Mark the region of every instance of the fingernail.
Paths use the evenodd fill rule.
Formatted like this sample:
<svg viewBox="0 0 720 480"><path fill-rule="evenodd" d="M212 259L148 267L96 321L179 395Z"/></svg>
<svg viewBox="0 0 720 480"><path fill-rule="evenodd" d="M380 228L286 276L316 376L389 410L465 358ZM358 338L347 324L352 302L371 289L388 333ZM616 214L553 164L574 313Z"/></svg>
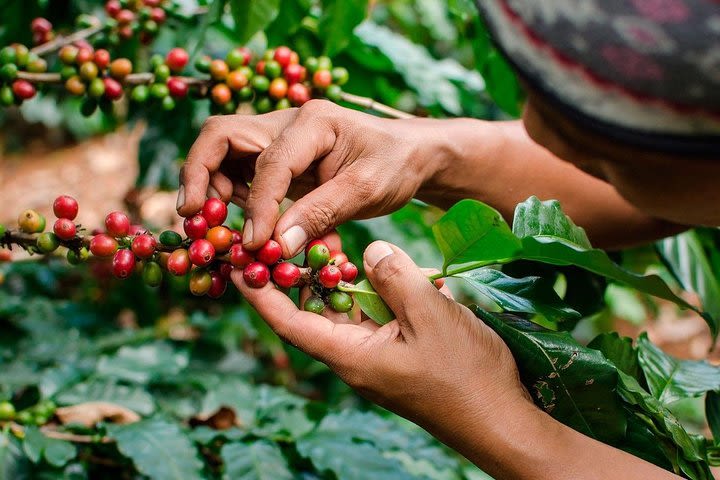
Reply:
<svg viewBox="0 0 720 480"><path fill-rule="evenodd" d="M365 251L364 257L366 262L368 266L372 268L376 266L382 259L394 253L390 247L388 243L380 241L376 241L369 246Z"/></svg>
<svg viewBox="0 0 720 480"><path fill-rule="evenodd" d="M246 219L244 226L242 238L243 238L243 244L247 245L248 244L252 243L253 237L253 224L252 219Z"/></svg>
<svg viewBox="0 0 720 480"><path fill-rule="evenodd" d="M207 198L221 198L221 197L218 191L212 186L208 186L207 192L206 194Z"/></svg>
<svg viewBox="0 0 720 480"><path fill-rule="evenodd" d="M178 196L176 206L176 210L178 210L183 207L183 206L185 202L185 190L184 185L181 185L178 191Z"/></svg>
<svg viewBox="0 0 720 480"><path fill-rule="evenodd" d="M288 251L291 255L295 254L307 241L307 235L301 227L296 225L290 228L284 232L281 236L283 239L286 247Z"/></svg>

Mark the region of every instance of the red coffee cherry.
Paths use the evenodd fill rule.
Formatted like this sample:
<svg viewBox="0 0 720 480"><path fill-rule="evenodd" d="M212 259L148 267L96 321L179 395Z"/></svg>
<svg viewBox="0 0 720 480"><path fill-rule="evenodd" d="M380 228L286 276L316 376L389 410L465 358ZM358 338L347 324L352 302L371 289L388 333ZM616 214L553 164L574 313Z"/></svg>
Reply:
<svg viewBox="0 0 720 480"><path fill-rule="evenodd" d="M109 72L112 77L116 79L120 80L132 73L133 66L131 61L126 58L120 58L111 62L109 68Z"/></svg>
<svg viewBox="0 0 720 480"><path fill-rule="evenodd" d="M105 217L105 226L108 234L114 237L120 237L129 235L130 225L129 218L124 213L115 211L117 212L112 212Z"/></svg>
<svg viewBox="0 0 720 480"><path fill-rule="evenodd" d="M167 259L167 268L170 273L176 276L183 276L187 274L191 267L191 262L189 256L188 251L184 249L178 249L173 251Z"/></svg>
<svg viewBox="0 0 720 480"><path fill-rule="evenodd" d="M146 259L152 257L156 251L157 243L156 239L152 235L148 234L140 234L133 239L131 246L132 251L138 258L142 259Z"/></svg>
<svg viewBox="0 0 720 480"><path fill-rule="evenodd" d="M188 250L188 254L191 262L195 265L202 267L209 265L215 259L215 249L212 243L204 239L198 239L191 244Z"/></svg>
<svg viewBox="0 0 720 480"><path fill-rule="evenodd" d="M212 278L209 272L199 269L194 271L191 275L189 282L189 288L192 294L198 296L204 295L209 292L212 286Z"/></svg>
<svg viewBox="0 0 720 480"><path fill-rule="evenodd" d="M211 286L207 292L208 297L216 299L222 297L226 290L227 286L227 281L220 272L211 272Z"/></svg>
<svg viewBox="0 0 720 480"><path fill-rule="evenodd" d="M82 66L82 65L93 61L94 57L94 52L91 46L79 46L79 48L76 56L75 61L78 66ZM97 69L97 66L94 67Z"/></svg>
<svg viewBox="0 0 720 480"><path fill-rule="evenodd" d="M122 7L119 1L120 0L109 0L105 5L105 10L106 12L109 16L114 18L122 9Z"/></svg>
<svg viewBox="0 0 720 480"><path fill-rule="evenodd" d="M217 198L210 198L206 200L200 213L206 220L209 227L215 227L223 224L227 217L228 212L227 205L221 200Z"/></svg>
<svg viewBox="0 0 720 480"><path fill-rule="evenodd" d="M242 243L242 235L240 231L232 229L234 230L231 230L232 234L232 239L233 245L238 243Z"/></svg>
<svg viewBox="0 0 720 480"><path fill-rule="evenodd" d="M74 238L76 234L76 226L71 219L64 218L60 218L55 221L53 228L53 231L58 238L62 240L70 240Z"/></svg>
<svg viewBox="0 0 720 480"><path fill-rule="evenodd" d="M342 275L342 281L346 282L351 283L357 278L358 274L358 269L356 265L350 262L346 262L339 265L338 268Z"/></svg>
<svg viewBox="0 0 720 480"><path fill-rule="evenodd" d="M12 82L12 90L15 96L21 100L25 100L30 99L35 96L36 92L36 88L33 84L26 80L19 79Z"/></svg>
<svg viewBox="0 0 720 480"><path fill-rule="evenodd" d="M228 252L233 244L233 235L229 228L222 226L217 226L210 229L205 237L213 246L218 253Z"/></svg>
<svg viewBox="0 0 720 480"><path fill-rule="evenodd" d="M103 82L105 89L104 96L110 100L116 100L123 96L123 87L119 82L112 78L108 77L103 78Z"/></svg>
<svg viewBox="0 0 720 480"><path fill-rule="evenodd" d="M298 64L290 64L285 68L284 73L285 78L290 85L304 81L306 76L306 68Z"/></svg>
<svg viewBox="0 0 720 480"><path fill-rule="evenodd" d="M100 257L108 257L113 255L118 250L118 243L114 238L106 234L101 234L94 235L90 243L90 250L93 255Z"/></svg>
<svg viewBox="0 0 720 480"><path fill-rule="evenodd" d="M6 249L0 249L0 263L12 261L12 253L10 250Z"/></svg>
<svg viewBox="0 0 720 480"><path fill-rule="evenodd" d="M307 256L310 250L316 245L322 245L329 249L328 245L327 244L324 240L319 239L315 239L315 240L310 241L305 248L305 255Z"/></svg>
<svg viewBox="0 0 720 480"><path fill-rule="evenodd" d="M220 274L226 281L230 281L231 279L231 274L234 269L233 265L232 264L224 262L220 264L219 270L218 270Z"/></svg>
<svg viewBox="0 0 720 480"><path fill-rule="evenodd" d="M226 83L232 90L236 91L240 90L248 85L248 80L246 76L242 72L238 71L233 71L228 74L226 79Z"/></svg>
<svg viewBox="0 0 720 480"><path fill-rule="evenodd" d="M310 93L310 89L302 83L294 83L288 88L287 97L293 105L297 106L301 106L305 103L309 101L311 97Z"/></svg>
<svg viewBox="0 0 720 480"><path fill-rule="evenodd" d="M117 251L113 257L112 266L113 274L118 278L123 279L129 277L133 272L136 266L135 255L129 250L123 249Z"/></svg>
<svg viewBox="0 0 720 480"><path fill-rule="evenodd" d="M198 214L191 217L185 219L183 224L184 230L186 234L191 240L204 239L208 231L208 223L204 216Z"/></svg>
<svg viewBox="0 0 720 480"><path fill-rule="evenodd" d="M272 80L269 87L268 93L272 98L277 100L283 98L287 95L288 89L288 84L287 80L281 77L279 77Z"/></svg>
<svg viewBox="0 0 720 480"><path fill-rule="evenodd" d="M260 75L265 75L265 67L266 63L265 60L261 60L257 62L255 69L257 74Z"/></svg>
<svg viewBox="0 0 720 480"><path fill-rule="evenodd" d="M233 266L242 269L246 267L255 261L253 254L249 250L245 249L241 243L237 243L232 246L230 250L230 261Z"/></svg>
<svg viewBox="0 0 720 480"><path fill-rule="evenodd" d="M128 9L124 9L117 13L115 17L119 25L127 25L131 23L135 18L135 13Z"/></svg>
<svg viewBox="0 0 720 480"><path fill-rule="evenodd" d="M38 17L33 19L31 23L31 31L34 33L44 34L49 33L52 29L52 23L46 19L42 17Z"/></svg>
<svg viewBox="0 0 720 480"><path fill-rule="evenodd" d="M272 276L275 283L282 288L290 288L295 286L299 283L301 276L301 272L298 266L289 262L281 262L272 270Z"/></svg>
<svg viewBox="0 0 720 480"><path fill-rule="evenodd" d="M262 288L269 282L270 276L270 272L266 264L258 262L253 262L245 267L243 271L243 277L246 284L252 288Z"/></svg>
<svg viewBox="0 0 720 480"><path fill-rule="evenodd" d="M270 239L257 251L256 256L257 260L267 265L272 265L276 263L281 259L282 255L282 248L279 243L271 239Z"/></svg>
<svg viewBox="0 0 720 480"><path fill-rule="evenodd" d="M327 88L332 82L332 73L328 70L319 70L314 73L313 78L313 84L317 87L323 89Z"/></svg>
<svg viewBox="0 0 720 480"><path fill-rule="evenodd" d="M150 15L150 19L154 21L159 25L163 24L166 20L166 13L164 9L160 8L153 8Z"/></svg>
<svg viewBox="0 0 720 480"><path fill-rule="evenodd" d="M183 70L189 61L189 57L188 52L181 48L177 47L170 50L167 55L165 63L169 67L171 71L175 72L179 72Z"/></svg>
<svg viewBox="0 0 720 480"><path fill-rule="evenodd" d="M186 82L176 77L170 77L167 82L168 91L172 97L177 98L181 98L185 97L188 93L189 88Z"/></svg>
<svg viewBox="0 0 720 480"><path fill-rule="evenodd" d="M292 50L286 46L280 46L275 49L273 57L275 61L279 63L283 68L288 66L291 62Z"/></svg>
<svg viewBox="0 0 720 480"><path fill-rule="evenodd" d="M53 212L57 218L65 218L70 220L74 220L76 218L79 208L78 202L72 197L65 195L56 198L53 204Z"/></svg>
<svg viewBox="0 0 720 480"><path fill-rule="evenodd" d="M329 289L333 289L338 285L342 278L342 274L338 267L334 265L326 265L320 269L318 275L318 279L321 284L325 287Z"/></svg>
<svg viewBox="0 0 720 480"><path fill-rule="evenodd" d="M348 262L348 258L346 254L342 252L337 251L335 252L331 252L330 257L330 261L328 262L337 266L341 265Z"/></svg>
<svg viewBox="0 0 720 480"><path fill-rule="evenodd" d="M104 49L99 49L94 53L93 60L96 65L97 65L98 69L103 70L109 66L111 59L110 53Z"/></svg>

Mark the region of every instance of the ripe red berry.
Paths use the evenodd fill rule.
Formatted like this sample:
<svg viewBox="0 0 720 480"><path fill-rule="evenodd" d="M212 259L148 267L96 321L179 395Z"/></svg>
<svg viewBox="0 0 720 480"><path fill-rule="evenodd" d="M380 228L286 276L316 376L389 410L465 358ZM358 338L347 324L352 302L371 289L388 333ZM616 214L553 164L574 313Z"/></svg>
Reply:
<svg viewBox="0 0 720 480"><path fill-rule="evenodd" d="M150 7L158 7L161 5L162 1L163 0L143 0L144 5Z"/></svg>
<svg viewBox="0 0 720 480"><path fill-rule="evenodd" d="M187 64L189 60L189 56L187 52L182 48L176 47L169 51L166 57L166 63L170 70L174 72L179 72L183 70Z"/></svg>
<svg viewBox="0 0 720 480"><path fill-rule="evenodd" d="M358 274L358 269L356 265L350 262L342 263L338 267L342 275L342 281L351 283L357 278Z"/></svg>
<svg viewBox="0 0 720 480"><path fill-rule="evenodd" d="M290 64L285 68L284 73L285 78L290 85L300 82L305 81L306 72L306 68L298 64Z"/></svg>
<svg viewBox="0 0 720 480"><path fill-rule="evenodd" d="M21 79L17 79L12 84L12 90L15 96L22 100L26 100L34 97L36 93L36 89L34 85L28 81Z"/></svg>
<svg viewBox="0 0 720 480"><path fill-rule="evenodd" d="M93 236L90 243L90 250L93 255L100 257L108 257L113 255L118 250L118 243L114 238L106 234L98 234Z"/></svg>
<svg viewBox="0 0 720 480"><path fill-rule="evenodd" d="M116 100L120 98L123 94L123 87L119 82L112 78L107 77L103 79L103 83L105 87L105 91L104 93L105 97L111 100Z"/></svg>
<svg viewBox="0 0 720 480"><path fill-rule="evenodd" d="M95 51L93 59L95 64L97 65L98 69L103 70L109 66L111 59L110 54L107 50L103 49L99 49Z"/></svg>
<svg viewBox="0 0 720 480"><path fill-rule="evenodd" d="M238 50L242 53L243 57L243 65L249 65L250 62L252 58L252 53L250 49L246 47L240 47Z"/></svg>
<svg viewBox="0 0 720 480"><path fill-rule="evenodd" d="M200 213L205 219L209 227L215 227L223 224L227 217L228 212L227 205L221 200L217 198L210 198L206 200Z"/></svg>
<svg viewBox="0 0 720 480"><path fill-rule="evenodd" d="M105 217L105 226L108 234L114 237L120 237L129 235L130 225L129 218L124 213L115 211L117 212L112 212Z"/></svg>
<svg viewBox="0 0 720 480"><path fill-rule="evenodd" d="M159 25L163 24L166 20L166 13L164 9L160 8L153 8L150 15L150 19L154 21Z"/></svg>
<svg viewBox="0 0 720 480"><path fill-rule="evenodd" d="M225 293L227 286L227 281L220 272L210 272L211 278L211 285L206 294L211 298L219 298Z"/></svg>
<svg viewBox="0 0 720 480"><path fill-rule="evenodd" d="M106 2L105 6L105 10L107 14L111 17L115 17L122 9L121 5L119 1L120 0L110 0Z"/></svg>
<svg viewBox="0 0 720 480"><path fill-rule="evenodd" d="M191 267L191 262L189 256L188 251L184 249L177 249L171 253L167 260L167 268L170 273L176 276L183 276L187 274Z"/></svg>
<svg viewBox="0 0 720 480"><path fill-rule="evenodd" d="M297 106L301 106L305 103L310 100L311 96L310 93L310 89L305 85L301 83L294 83L288 88L287 97L293 105Z"/></svg>
<svg viewBox="0 0 720 480"><path fill-rule="evenodd" d="M171 96L175 98L182 98L186 96L188 92L189 88L186 82L176 77L170 77L167 81L168 90Z"/></svg>
<svg viewBox="0 0 720 480"><path fill-rule="evenodd" d="M232 97L232 92L226 84L222 83L217 83L211 90L211 97L214 103L221 105L225 105L231 101Z"/></svg>
<svg viewBox="0 0 720 480"><path fill-rule="evenodd" d="M328 87L332 82L332 73L328 70L319 70L314 73L313 78L313 84L317 87L323 89Z"/></svg>
<svg viewBox="0 0 720 480"><path fill-rule="evenodd" d="M231 230L232 234L232 241L233 245L242 242L242 235L240 231L232 229L234 230Z"/></svg>
<svg viewBox="0 0 720 480"><path fill-rule="evenodd" d="M319 239L315 239L315 240L310 241L307 245L305 249L305 255L307 256L310 250L316 245L322 245L329 249L327 243L323 240Z"/></svg>
<svg viewBox="0 0 720 480"><path fill-rule="evenodd" d="M263 60L261 60L257 62L255 69L257 74L260 75L265 75L265 68L266 62Z"/></svg>
<svg viewBox="0 0 720 480"><path fill-rule="evenodd" d="M42 17L38 17L33 19L31 23L31 29L33 33L46 34L52 31L52 23L46 19Z"/></svg>
<svg viewBox="0 0 720 480"><path fill-rule="evenodd" d="M75 59L76 65L80 66L86 63L94 61L94 53L92 47L88 46L83 46L79 48Z"/></svg>
<svg viewBox="0 0 720 480"><path fill-rule="evenodd" d="M233 265L229 263L224 262L220 264L219 271L220 275L227 281L231 280L231 274L234 269Z"/></svg>
<svg viewBox="0 0 720 480"><path fill-rule="evenodd" d="M283 68L288 66L291 62L292 50L286 46L280 46L275 49L273 57L275 61L279 63Z"/></svg>
<svg viewBox="0 0 720 480"><path fill-rule="evenodd" d="M76 217L79 209L78 202L74 198L69 196L64 195L56 198L53 204L53 212L57 218L65 218L73 221Z"/></svg>
<svg viewBox="0 0 720 480"><path fill-rule="evenodd" d="M298 266L289 262L281 262L272 270L272 276L275 283L282 288L290 288L295 286L299 283L301 276L301 272Z"/></svg>
<svg viewBox="0 0 720 480"><path fill-rule="evenodd" d="M193 241L188 250L188 254L191 262L195 265L202 267L206 266L214 260L215 256L215 249L212 243L204 239L200 239Z"/></svg>
<svg viewBox="0 0 720 480"><path fill-rule="evenodd" d="M242 269L246 267L255 261L253 254L249 250L245 249L241 243L237 243L232 246L230 250L230 261L233 266Z"/></svg>
<svg viewBox="0 0 720 480"><path fill-rule="evenodd" d="M347 256L345 253L338 251L334 252L331 252L330 256L330 260L329 263L339 266L349 261Z"/></svg>
<svg viewBox="0 0 720 480"><path fill-rule="evenodd" d="M135 19L135 15L133 11L126 9L122 9L124 10L119 11L115 17L115 18L120 25L127 25L131 23Z"/></svg>
<svg viewBox="0 0 720 480"><path fill-rule="evenodd" d="M276 263L281 259L282 255L282 248L279 243L271 239L270 239L257 251L256 256L257 260L267 265L272 265Z"/></svg>
<svg viewBox="0 0 720 480"><path fill-rule="evenodd" d="M230 229L224 226L217 226L210 229L205 237L215 248L216 252L221 253L227 252L233 244L233 235Z"/></svg>
<svg viewBox="0 0 720 480"><path fill-rule="evenodd" d="M198 214L191 217L185 219L183 224L184 230L186 234L191 240L204 239L208 231L208 223L204 216Z"/></svg>
<svg viewBox="0 0 720 480"><path fill-rule="evenodd" d="M74 238L76 234L76 227L72 220L65 218L60 218L55 221L53 228L53 231L57 237L63 240L70 240Z"/></svg>
<svg viewBox="0 0 720 480"><path fill-rule="evenodd" d="M326 265L320 269L318 275L318 279L321 284L325 287L329 289L333 289L338 285L342 278L342 274L338 267L334 265Z"/></svg>
<svg viewBox="0 0 720 480"><path fill-rule="evenodd" d="M243 271L243 277L246 284L252 288L262 288L269 282L270 276L270 272L266 264L258 262L253 262L245 267Z"/></svg>
<svg viewBox="0 0 720 480"><path fill-rule="evenodd" d="M12 252L8 249L0 249L0 263L12 261Z"/></svg>
<svg viewBox="0 0 720 480"><path fill-rule="evenodd" d="M135 268L135 255L129 250L123 249L117 251L113 257L112 266L113 274L118 278L123 279L129 277L133 272Z"/></svg>
<svg viewBox="0 0 720 480"><path fill-rule="evenodd" d="M156 251L157 243L156 239L152 235L148 234L140 234L133 239L131 246L132 251L138 258L142 259L146 259L152 257Z"/></svg>

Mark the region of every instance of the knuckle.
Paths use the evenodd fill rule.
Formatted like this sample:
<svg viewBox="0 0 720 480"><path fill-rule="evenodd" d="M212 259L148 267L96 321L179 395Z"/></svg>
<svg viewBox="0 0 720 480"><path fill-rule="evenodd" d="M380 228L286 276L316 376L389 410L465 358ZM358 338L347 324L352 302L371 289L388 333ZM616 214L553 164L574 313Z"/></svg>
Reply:
<svg viewBox="0 0 720 480"><path fill-rule="evenodd" d="M325 204L317 204L312 207L306 207L301 210L301 218L305 219L305 227L308 234L314 237L318 237L336 225L338 214L336 210L333 206Z"/></svg>
<svg viewBox="0 0 720 480"><path fill-rule="evenodd" d="M215 132L219 130L223 121L221 116L214 115L216 116L211 116L206 119L203 123L201 129L201 133Z"/></svg>
<svg viewBox="0 0 720 480"><path fill-rule="evenodd" d="M389 286L397 280L397 277L402 276L407 270L407 265L403 258L398 255L391 255L380 261L380 262L376 267L378 281L385 286Z"/></svg>
<svg viewBox="0 0 720 480"><path fill-rule="evenodd" d="M311 99L300 107L300 115L316 115L321 114L327 112L330 108L332 103L327 100L319 99Z"/></svg>

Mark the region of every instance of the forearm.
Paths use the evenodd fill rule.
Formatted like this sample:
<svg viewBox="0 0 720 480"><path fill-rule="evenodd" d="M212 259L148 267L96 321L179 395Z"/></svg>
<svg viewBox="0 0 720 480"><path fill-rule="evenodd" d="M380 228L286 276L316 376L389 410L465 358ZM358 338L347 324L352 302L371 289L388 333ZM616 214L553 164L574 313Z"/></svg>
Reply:
<svg viewBox="0 0 720 480"><path fill-rule="evenodd" d="M577 224L585 228L594 246L613 248L643 243L681 231L682 227L650 217L631 205L621 197L611 185L582 171L557 157L531 140L520 122L488 122L466 119L446 120L434 141L440 146L434 159L437 163L437 170L418 192L418 198L446 209L462 198L474 198L487 203L498 209L509 222L512 218L515 206L533 194L542 199L557 199Z"/></svg>

